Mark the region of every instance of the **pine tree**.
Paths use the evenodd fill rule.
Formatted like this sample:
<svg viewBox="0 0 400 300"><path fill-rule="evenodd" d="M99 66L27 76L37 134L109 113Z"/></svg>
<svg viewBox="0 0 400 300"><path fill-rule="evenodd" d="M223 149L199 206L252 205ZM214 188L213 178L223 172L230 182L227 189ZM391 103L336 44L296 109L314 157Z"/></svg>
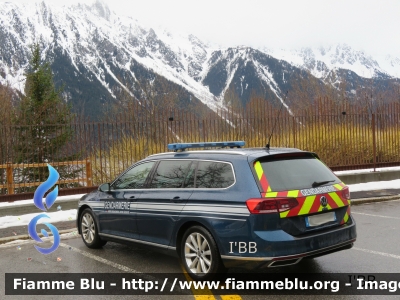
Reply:
<svg viewBox="0 0 400 300"><path fill-rule="evenodd" d="M53 76L49 62L42 62L41 57L41 53L39 44L34 44L31 48L32 55L26 72L25 95L17 108L17 112L15 120L16 128L15 147L15 156L14 160L18 163L39 163L57 161L65 159L60 151L72 137L72 131L68 126L73 116L69 107L62 99L60 95L62 89L56 89L53 80ZM24 177L29 176L30 181L43 181L47 179L47 167L42 168L32 168L24 170Z"/></svg>

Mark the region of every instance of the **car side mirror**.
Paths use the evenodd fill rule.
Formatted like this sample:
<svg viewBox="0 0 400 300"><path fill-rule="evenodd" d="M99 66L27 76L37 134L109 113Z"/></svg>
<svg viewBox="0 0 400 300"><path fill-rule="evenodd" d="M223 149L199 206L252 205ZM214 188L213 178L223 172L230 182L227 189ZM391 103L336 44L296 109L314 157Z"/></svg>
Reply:
<svg viewBox="0 0 400 300"><path fill-rule="evenodd" d="M103 183L105 184L101 184L98 189L98 190L102 192L109 193L110 191L110 183Z"/></svg>

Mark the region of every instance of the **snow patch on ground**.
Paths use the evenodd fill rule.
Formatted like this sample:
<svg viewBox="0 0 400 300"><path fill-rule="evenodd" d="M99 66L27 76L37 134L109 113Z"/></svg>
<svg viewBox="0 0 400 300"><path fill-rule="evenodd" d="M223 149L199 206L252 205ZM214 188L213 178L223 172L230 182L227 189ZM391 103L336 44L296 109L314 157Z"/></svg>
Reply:
<svg viewBox="0 0 400 300"><path fill-rule="evenodd" d="M371 173L375 171L373 170L375 169L361 169L357 170L354 170L338 171L333 172L338 176L343 175L358 174ZM376 168L376 170L375 172L392 171L400 171L400 167L386 167L384 168Z"/></svg>
<svg viewBox="0 0 400 300"><path fill-rule="evenodd" d="M354 184L348 185L350 192L367 191L375 190L392 189L400 189L400 179L388 181L373 182Z"/></svg>
<svg viewBox="0 0 400 300"><path fill-rule="evenodd" d="M77 209L68 210L64 211L61 210L56 212L46 212L45 214L49 216L49 218L40 218L37 224L50 223L52 224L57 222L68 221L72 221L76 220ZM38 213L34 213L17 216L10 216L0 217L0 229L5 228L17 226L24 226L28 225L31 220L35 217L41 213L39 211Z"/></svg>
<svg viewBox="0 0 400 300"><path fill-rule="evenodd" d="M2 207L6 207L20 205L26 205L31 204L33 208L34 206L33 199L29 199L25 200L21 200L9 202L0 202L0 208ZM58 196L56 201L53 205L57 206L60 204L62 204L62 201L75 200L75 199L78 200L83 196L86 194L78 194L76 195L62 196ZM45 199L43 199L43 203L45 203Z"/></svg>

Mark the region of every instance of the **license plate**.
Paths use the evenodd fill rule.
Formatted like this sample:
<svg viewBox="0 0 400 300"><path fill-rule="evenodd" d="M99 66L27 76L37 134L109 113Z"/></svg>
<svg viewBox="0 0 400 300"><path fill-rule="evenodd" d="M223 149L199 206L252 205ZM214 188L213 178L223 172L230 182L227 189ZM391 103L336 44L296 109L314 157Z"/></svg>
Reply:
<svg viewBox="0 0 400 300"><path fill-rule="evenodd" d="M336 221L336 217L335 212L326 212L328 213L324 213L306 217L305 219L306 223L306 227L313 227L322 225L329 222Z"/></svg>

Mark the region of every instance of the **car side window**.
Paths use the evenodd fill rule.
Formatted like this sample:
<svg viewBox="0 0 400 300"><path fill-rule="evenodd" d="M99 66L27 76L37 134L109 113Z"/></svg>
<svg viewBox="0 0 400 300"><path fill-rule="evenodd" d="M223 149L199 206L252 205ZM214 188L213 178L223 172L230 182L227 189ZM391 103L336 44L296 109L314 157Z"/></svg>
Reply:
<svg viewBox="0 0 400 300"><path fill-rule="evenodd" d="M228 187L234 183L234 176L232 168L230 164L221 162L205 161L200 161L198 164L198 168L196 174L196 188L224 188Z"/></svg>
<svg viewBox="0 0 400 300"><path fill-rule="evenodd" d="M155 162L146 162L134 167L121 176L113 183L112 188L115 189L141 189L144 185L147 178Z"/></svg>
<svg viewBox="0 0 400 300"><path fill-rule="evenodd" d="M150 184L150 188L181 188L184 180L192 162L188 160L166 160L164 161L160 161L159 165L158 165L153 178Z"/></svg>
<svg viewBox="0 0 400 300"><path fill-rule="evenodd" d="M194 188L195 186L195 173L197 165L197 161L193 161L193 162L190 167L189 171L187 173L183 186L183 188Z"/></svg>

